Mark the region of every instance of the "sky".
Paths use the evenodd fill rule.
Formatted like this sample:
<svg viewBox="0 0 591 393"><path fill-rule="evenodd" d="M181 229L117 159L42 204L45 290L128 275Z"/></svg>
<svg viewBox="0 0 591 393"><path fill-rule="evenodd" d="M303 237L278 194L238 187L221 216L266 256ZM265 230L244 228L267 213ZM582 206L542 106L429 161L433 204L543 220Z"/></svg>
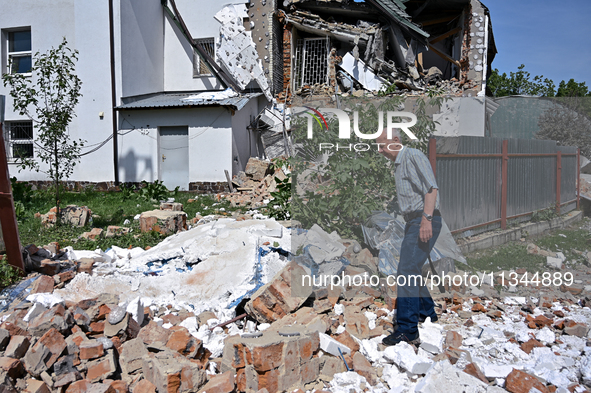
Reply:
<svg viewBox="0 0 591 393"><path fill-rule="evenodd" d="M496 68L502 73L516 72L519 65L525 64L525 70L533 75L542 75L553 80L557 87L561 80L567 81L572 78L579 82L585 82L591 91L591 0L480 0L489 8L495 41L498 52L492 64L492 68Z"/></svg>

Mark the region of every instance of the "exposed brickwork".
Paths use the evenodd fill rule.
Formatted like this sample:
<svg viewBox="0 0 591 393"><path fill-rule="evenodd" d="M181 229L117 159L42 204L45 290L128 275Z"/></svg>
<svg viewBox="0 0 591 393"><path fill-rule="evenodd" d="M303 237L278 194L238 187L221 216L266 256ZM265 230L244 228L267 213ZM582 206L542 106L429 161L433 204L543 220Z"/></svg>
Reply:
<svg viewBox="0 0 591 393"><path fill-rule="evenodd" d="M284 26L283 33L283 91L277 95L277 101L282 102L291 101L291 76L292 66L291 62L292 52L292 26L288 24ZM286 96L285 92L288 87L290 87Z"/></svg>
<svg viewBox="0 0 591 393"><path fill-rule="evenodd" d="M189 191L194 192L198 194L212 194L216 193L229 192L228 186L226 182L189 182Z"/></svg>

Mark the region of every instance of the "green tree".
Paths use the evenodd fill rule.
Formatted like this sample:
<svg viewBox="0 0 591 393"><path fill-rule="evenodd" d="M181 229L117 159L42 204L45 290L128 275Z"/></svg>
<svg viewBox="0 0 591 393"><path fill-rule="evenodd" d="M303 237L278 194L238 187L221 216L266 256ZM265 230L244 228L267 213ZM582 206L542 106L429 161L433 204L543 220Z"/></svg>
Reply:
<svg viewBox="0 0 591 393"><path fill-rule="evenodd" d="M75 64L78 59L78 51L68 48L66 37L60 45L42 54L38 52L34 55L31 75L12 73L2 74L3 86L10 86L10 94L14 101L14 110L22 116L28 116L35 124L36 135L34 143L34 158L21 158L19 170L30 169L44 173L54 182L55 190L55 199L58 210L58 225L59 221L59 185L60 181L69 177L80 158L80 150L85 141L72 139L67 129L75 114L75 108L79 101L82 82L75 73ZM41 168L40 162L47 165Z"/></svg>
<svg viewBox="0 0 591 393"><path fill-rule="evenodd" d="M555 97L591 97L591 92L589 92L585 82L577 82L572 78L566 83L563 79L559 84L558 89Z"/></svg>
<svg viewBox="0 0 591 393"><path fill-rule="evenodd" d="M518 67L518 72L510 72L509 76L505 73L501 74L498 69L494 69L491 73L487 82L487 86L494 97L498 97L514 95L526 95L537 96L554 97L556 93L555 89L555 85L553 81L540 75L532 77L528 71L524 71L526 65L522 64Z"/></svg>

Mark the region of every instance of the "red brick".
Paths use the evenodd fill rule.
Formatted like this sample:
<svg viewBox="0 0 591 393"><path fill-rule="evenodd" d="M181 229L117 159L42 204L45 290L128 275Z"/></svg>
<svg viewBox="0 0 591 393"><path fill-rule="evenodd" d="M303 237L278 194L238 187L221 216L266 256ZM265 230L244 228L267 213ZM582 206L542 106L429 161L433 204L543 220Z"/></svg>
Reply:
<svg viewBox="0 0 591 393"><path fill-rule="evenodd" d="M280 386L280 374L279 369L273 369L263 372L258 372L258 382L259 380L258 388L261 389L265 388L270 392L277 392L282 390Z"/></svg>
<svg viewBox="0 0 591 393"><path fill-rule="evenodd" d="M98 320L102 320L106 319L107 315L111 312L111 309L106 305L104 304L99 307L99 312L96 318Z"/></svg>
<svg viewBox="0 0 591 393"><path fill-rule="evenodd" d="M99 322L92 322L90 325L90 329L93 334L99 334L104 332L105 321L101 321Z"/></svg>
<svg viewBox="0 0 591 393"><path fill-rule="evenodd" d="M145 379L143 379L134 387L133 392L134 393L156 393L156 386L149 381Z"/></svg>
<svg viewBox="0 0 591 393"><path fill-rule="evenodd" d="M85 360L98 358L104 355L104 350L103 345L100 341L94 340L85 341L81 342L79 346L80 350L79 355L81 360Z"/></svg>
<svg viewBox="0 0 591 393"><path fill-rule="evenodd" d="M319 347L319 337L317 333L315 333L308 336L303 337L298 340L299 344L299 348L300 354L302 361L310 359L313 355L313 354L317 352Z"/></svg>
<svg viewBox="0 0 591 393"><path fill-rule="evenodd" d="M350 348L352 352L360 351L360 347L357 341L346 331L344 331L344 332L338 335L333 337L334 339Z"/></svg>
<svg viewBox="0 0 591 393"><path fill-rule="evenodd" d="M58 278L53 280L55 280L57 284L66 282L74 278L76 274L76 272L71 270L61 273L60 273L53 277L57 277Z"/></svg>
<svg viewBox="0 0 591 393"><path fill-rule="evenodd" d="M124 381L120 380L116 380L111 382L110 381L110 386L113 388L116 393L126 393L129 391L128 386L128 384Z"/></svg>
<svg viewBox="0 0 591 393"><path fill-rule="evenodd" d="M445 345L448 347L458 348L462 345L463 339L463 337L458 332L452 331L448 331L446 332Z"/></svg>
<svg viewBox="0 0 591 393"><path fill-rule="evenodd" d="M146 344L160 343L164 345L166 344L168 340L171 333L170 331L166 329L159 326L154 321L150 321L147 325L142 328L137 336Z"/></svg>
<svg viewBox="0 0 591 393"><path fill-rule="evenodd" d="M51 392L47 385L42 381L37 380L33 379L27 379L26 384L27 382L27 385L26 392L31 393L49 393Z"/></svg>
<svg viewBox="0 0 591 393"><path fill-rule="evenodd" d="M533 388L537 389L543 393L549 393L545 385L540 382L536 377L519 370L513 368L513 371L507 376L506 380L506 384L505 389L512 393L527 393Z"/></svg>
<svg viewBox="0 0 591 393"><path fill-rule="evenodd" d="M201 346L201 341L193 337L185 327L175 326L170 329L171 333L166 344L167 347L171 349L184 355L192 354L192 357L194 357Z"/></svg>
<svg viewBox="0 0 591 393"><path fill-rule="evenodd" d="M98 382L111 377L116 370L116 366L114 358L112 354L89 363L86 378L93 382Z"/></svg>
<svg viewBox="0 0 591 393"><path fill-rule="evenodd" d="M479 303L475 303L471 310L473 312L486 312L486 308L481 304Z"/></svg>
<svg viewBox="0 0 591 393"><path fill-rule="evenodd" d="M66 393L86 393L89 389L91 385L91 382L85 379L81 380L73 383L67 388Z"/></svg>
<svg viewBox="0 0 591 393"><path fill-rule="evenodd" d="M52 366L62 353L67 346L67 344L63 336L54 328L52 328L43 335L33 348L36 352L36 348L42 343L52 354L51 358L45 362L48 368Z"/></svg>
<svg viewBox="0 0 591 393"><path fill-rule="evenodd" d="M29 339L25 336L20 336L12 336L8 345L5 351L5 356L19 359L23 357L26 353L30 345Z"/></svg>
<svg viewBox="0 0 591 393"><path fill-rule="evenodd" d="M247 360L248 363L253 365L258 372L267 371L279 367L282 363L282 357L284 342L277 343L273 343L269 345L253 347L250 351L252 354L252 362Z"/></svg>
<svg viewBox="0 0 591 393"><path fill-rule="evenodd" d="M6 357L0 357L0 368L8 374L8 376L14 379L19 378L25 372L23 365L20 360L12 358Z"/></svg>
<svg viewBox="0 0 591 393"><path fill-rule="evenodd" d="M533 338L530 339L530 340L521 344L521 348L525 353L530 354L534 347L544 347L544 345L537 340Z"/></svg>
<svg viewBox="0 0 591 393"><path fill-rule="evenodd" d="M468 373L468 374L473 376L488 384L488 380L484 374L481 371L477 365L473 363L469 363L464 369L464 372Z"/></svg>
<svg viewBox="0 0 591 393"><path fill-rule="evenodd" d="M200 390L209 393L230 393L234 391L235 387L235 380L233 371L228 371L224 373L212 376L205 386Z"/></svg>
<svg viewBox="0 0 591 393"><path fill-rule="evenodd" d="M31 294L40 293L52 293L54 288L55 283L53 278L45 275L41 275L35 281L31 290Z"/></svg>

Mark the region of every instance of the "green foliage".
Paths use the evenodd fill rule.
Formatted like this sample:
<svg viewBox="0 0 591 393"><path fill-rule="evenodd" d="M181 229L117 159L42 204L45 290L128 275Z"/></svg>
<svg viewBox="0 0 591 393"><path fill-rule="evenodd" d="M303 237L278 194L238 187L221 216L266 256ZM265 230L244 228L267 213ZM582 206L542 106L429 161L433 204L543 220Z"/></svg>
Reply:
<svg viewBox="0 0 591 393"><path fill-rule="evenodd" d="M273 198L268 205L268 216L273 217L279 220L286 220L290 218L291 184L291 176L289 173L285 179L281 180L276 176L275 179L277 186L277 190L270 193Z"/></svg>
<svg viewBox="0 0 591 393"><path fill-rule="evenodd" d="M0 260L0 290L11 285L16 282L20 279L20 274L19 270L8 264L6 255L3 255Z"/></svg>
<svg viewBox="0 0 591 393"><path fill-rule="evenodd" d="M535 222L547 221L560 216L557 214L556 207L554 206L550 206L550 207L536 211L532 214L531 222Z"/></svg>
<svg viewBox="0 0 591 393"><path fill-rule="evenodd" d="M591 97L591 93L588 89L585 82L575 82L574 79L570 79L567 83L563 79L559 84L558 89L555 97Z"/></svg>
<svg viewBox="0 0 591 393"><path fill-rule="evenodd" d="M328 143L344 145L363 143L372 144L374 140L361 139L353 133L349 140L337 139L338 131L338 119L327 116L328 131L321 130L319 125L313 122L314 132L312 140L307 138L307 118L298 117L291 122L295 137L294 144L297 148L297 155L290 160L290 165L293 169L294 184L297 184L299 191L294 190L291 203L292 218L301 222L304 228L309 228L316 223L329 233L336 230L341 237L362 240L361 224L376 210L385 210L385 206L396 196L394 177L392 173L393 163L378 153L375 147L366 151L342 149L323 152L319 150L320 143ZM373 100L343 100L343 107L348 108L349 112L357 111L359 131L365 134L375 134L380 128L378 112L399 111L403 110L406 97L394 96L377 103ZM412 111L417 117L417 123L411 129L419 141L410 143L403 134L403 144L426 151L429 138L435 129L436 124L427 113L427 108L431 105L439 106L444 99L433 92L433 97L428 99L419 96L413 103ZM323 153L328 153L325 162L321 159ZM385 121L380 127L385 127Z"/></svg>
<svg viewBox="0 0 591 393"><path fill-rule="evenodd" d="M82 82L75 73L75 63L78 58L78 51L69 49L65 37L60 45L43 54L38 52L33 56L32 77L24 74L3 74L2 79L5 87L10 86L10 94L14 102L14 110L22 116L26 116L33 121L35 131L34 158L22 158L19 162L19 169L29 169L45 173L56 185L55 203L59 208L59 190L57 186L62 179L67 179L72 173L74 168L80 157L80 150L85 141L72 139L68 131L68 126L75 115L75 108L79 101ZM41 169L40 163L47 164L44 170Z"/></svg>
<svg viewBox="0 0 591 393"><path fill-rule="evenodd" d="M518 72L510 72L508 77L506 73L500 74L499 69L494 69L488 79L487 86L494 97L498 97L514 95L524 95L554 97L556 93L554 81L539 75L532 77L530 73L524 70L525 65L523 64L518 67Z"/></svg>
<svg viewBox="0 0 591 393"><path fill-rule="evenodd" d="M167 199L169 194L169 191L162 181L157 180L152 183L149 183L145 181L142 181L142 186L139 190L138 193L140 197L147 201L151 201L156 202ZM178 193L178 187L174 192Z"/></svg>

